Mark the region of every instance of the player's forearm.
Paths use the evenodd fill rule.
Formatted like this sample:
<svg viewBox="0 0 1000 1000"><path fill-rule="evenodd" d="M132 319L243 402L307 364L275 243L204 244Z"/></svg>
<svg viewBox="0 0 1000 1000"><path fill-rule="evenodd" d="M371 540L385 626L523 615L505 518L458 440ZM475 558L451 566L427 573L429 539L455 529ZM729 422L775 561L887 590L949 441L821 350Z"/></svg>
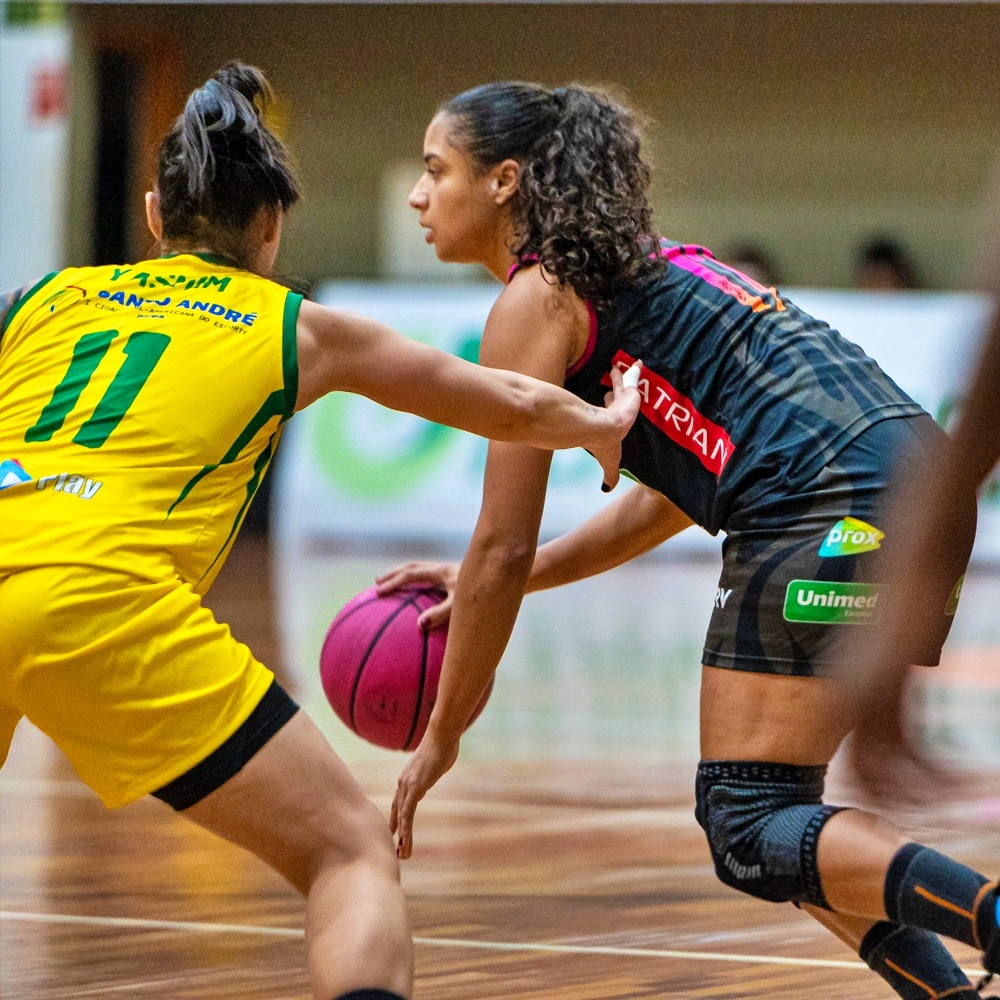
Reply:
<svg viewBox="0 0 1000 1000"><path fill-rule="evenodd" d="M520 605L531 563L531 550L515 551L480 543L474 538L461 566L449 627L448 641L435 705L427 730L449 741L457 741L488 686L509 640Z"/></svg>
<svg viewBox="0 0 1000 1000"><path fill-rule="evenodd" d="M1000 422L997 418L998 397L1000 397L1000 305L999 303L986 338L953 435L953 447L946 456L945 467L946 485L952 495L980 488L1000 457Z"/></svg>
<svg viewBox="0 0 1000 1000"><path fill-rule="evenodd" d="M643 554L693 523L665 498L642 486L636 486L614 502L609 504L578 528L543 545L538 548L526 590L530 592L552 588L604 572Z"/></svg>
<svg viewBox="0 0 1000 1000"><path fill-rule="evenodd" d="M339 387L360 393L395 409L408 411L435 422L452 426L493 440L528 444L549 450L605 444L610 431L624 416L589 404L559 387L515 372L480 366L408 339L387 328L377 327L379 335L363 341L367 351L354 350Z"/></svg>
<svg viewBox="0 0 1000 1000"><path fill-rule="evenodd" d="M528 444L549 450L593 446L605 442L618 417L615 413L585 402L562 388L515 372L483 367L449 357L447 379L448 391L438 404L440 412L423 414L432 419L498 441ZM436 366L441 370L440 357Z"/></svg>
<svg viewBox="0 0 1000 1000"><path fill-rule="evenodd" d="M512 383L512 389L523 398L518 408L527 413L527 420L512 429L515 436L508 439L552 450L556 450L581 446L586 448L603 441L616 420L609 411L586 402L561 388L520 374L504 372L503 377Z"/></svg>

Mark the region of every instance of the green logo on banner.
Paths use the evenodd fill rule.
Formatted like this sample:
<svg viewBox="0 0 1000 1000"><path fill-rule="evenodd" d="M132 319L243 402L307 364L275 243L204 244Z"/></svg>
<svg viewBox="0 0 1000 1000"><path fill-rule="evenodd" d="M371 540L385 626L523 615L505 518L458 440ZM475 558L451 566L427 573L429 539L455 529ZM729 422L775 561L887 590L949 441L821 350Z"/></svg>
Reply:
<svg viewBox="0 0 1000 1000"><path fill-rule="evenodd" d="M965 579L964 573L959 579L952 590L946 602L945 613L946 616L953 616L956 614L962 589Z"/></svg>
<svg viewBox="0 0 1000 1000"><path fill-rule="evenodd" d="M879 599L885 588L875 584L804 580L794 580L789 583L786 592L783 617L788 621L830 624L863 623L872 621L878 612Z"/></svg>
<svg viewBox="0 0 1000 1000"><path fill-rule="evenodd" d="M318 465L338 487L362 501L390 502L404 496L432 477L458 439L458 432L451 428L376 408L368 402L343 393L333 393L314 404L318 411L312 437ZM470 332L457 351L458 356L473 362L478 361L479 333ZM354 420L364 417L371 433L370 440L360 436ZM402 427L409 432L401 436L397 433ZM413 336L424 341L430 338Z"/></svg>

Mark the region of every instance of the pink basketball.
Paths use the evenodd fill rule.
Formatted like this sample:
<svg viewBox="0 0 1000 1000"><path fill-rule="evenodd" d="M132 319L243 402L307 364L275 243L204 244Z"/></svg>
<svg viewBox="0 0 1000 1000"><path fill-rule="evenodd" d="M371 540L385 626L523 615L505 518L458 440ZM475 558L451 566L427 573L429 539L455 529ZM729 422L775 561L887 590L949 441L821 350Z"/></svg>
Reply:
<svg viewBox="0 0 1000 1000"><path fill-rule="evenodd" d="M380 597L374 587L361 592L340 611L329 628L320 657L321 678L326 697L337 716L356 733L371 743L387 749L412 750L418 745L424 733L435 702L447 636L447 627L424 632L417 624L418 616L444 598L444 593L432 587L410 586ZM469 723L481 714L492 689L492 681Z"/></svg>

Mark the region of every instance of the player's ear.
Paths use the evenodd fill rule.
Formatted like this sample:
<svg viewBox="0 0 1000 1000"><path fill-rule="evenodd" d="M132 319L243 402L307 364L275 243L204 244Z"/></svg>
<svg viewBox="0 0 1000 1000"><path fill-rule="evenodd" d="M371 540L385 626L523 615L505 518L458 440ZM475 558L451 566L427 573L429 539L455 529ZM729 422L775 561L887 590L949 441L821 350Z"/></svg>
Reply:
<svg viewBox="0 0 1000 1000"><path fill-rule="evenodd" d="M505 205L512 199L517 192L518 188L520 167L516 160L506 159L493 168L492 191L494 200L497 205Z"/></svg>
<svg viewBox="0 0 1000 1000"><path fill-rule="evenodd" d="M162 218L160 211L160 201L158 189L154 189L145 193L145 200L146 218L148 227L154 238L158 241L162 241L162 233L163 229Z"/></svg>
<svg viewBox="0 0 1000 1000"><path fill-rule="evenodd" d="M262 222L264 243L269 244L280 243L283 217L283 212L280 205L274 206L262 206L263 213Z"/></svg>

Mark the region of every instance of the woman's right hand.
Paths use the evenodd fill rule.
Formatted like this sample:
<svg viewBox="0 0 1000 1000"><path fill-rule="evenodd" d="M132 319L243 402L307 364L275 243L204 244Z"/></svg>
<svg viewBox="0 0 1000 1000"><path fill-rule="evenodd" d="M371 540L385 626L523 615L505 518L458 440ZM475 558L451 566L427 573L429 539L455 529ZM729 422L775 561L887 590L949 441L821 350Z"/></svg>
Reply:
<svg viewBox="0 0 1000 1000"><path fill-rule="evenodd" d="M415 561L398 566L376 578L376 588L379 595L388 594L405 586L417 584L433 585L446 593L444 600L421 614L418 620L420 627L428 631L444 626L449 620L457 584L460 562Z"/></svg>
<svg viewBox="0 0 1000 1000"><path fill-rule="evenodd" d="M459 750L459 739L442 739L429 728L398 779L397 788L390 809L390 829L397 837L397 857L404 861L411 856L413 845L413 821L418 804L427 792L456 762Z"/></svg>

